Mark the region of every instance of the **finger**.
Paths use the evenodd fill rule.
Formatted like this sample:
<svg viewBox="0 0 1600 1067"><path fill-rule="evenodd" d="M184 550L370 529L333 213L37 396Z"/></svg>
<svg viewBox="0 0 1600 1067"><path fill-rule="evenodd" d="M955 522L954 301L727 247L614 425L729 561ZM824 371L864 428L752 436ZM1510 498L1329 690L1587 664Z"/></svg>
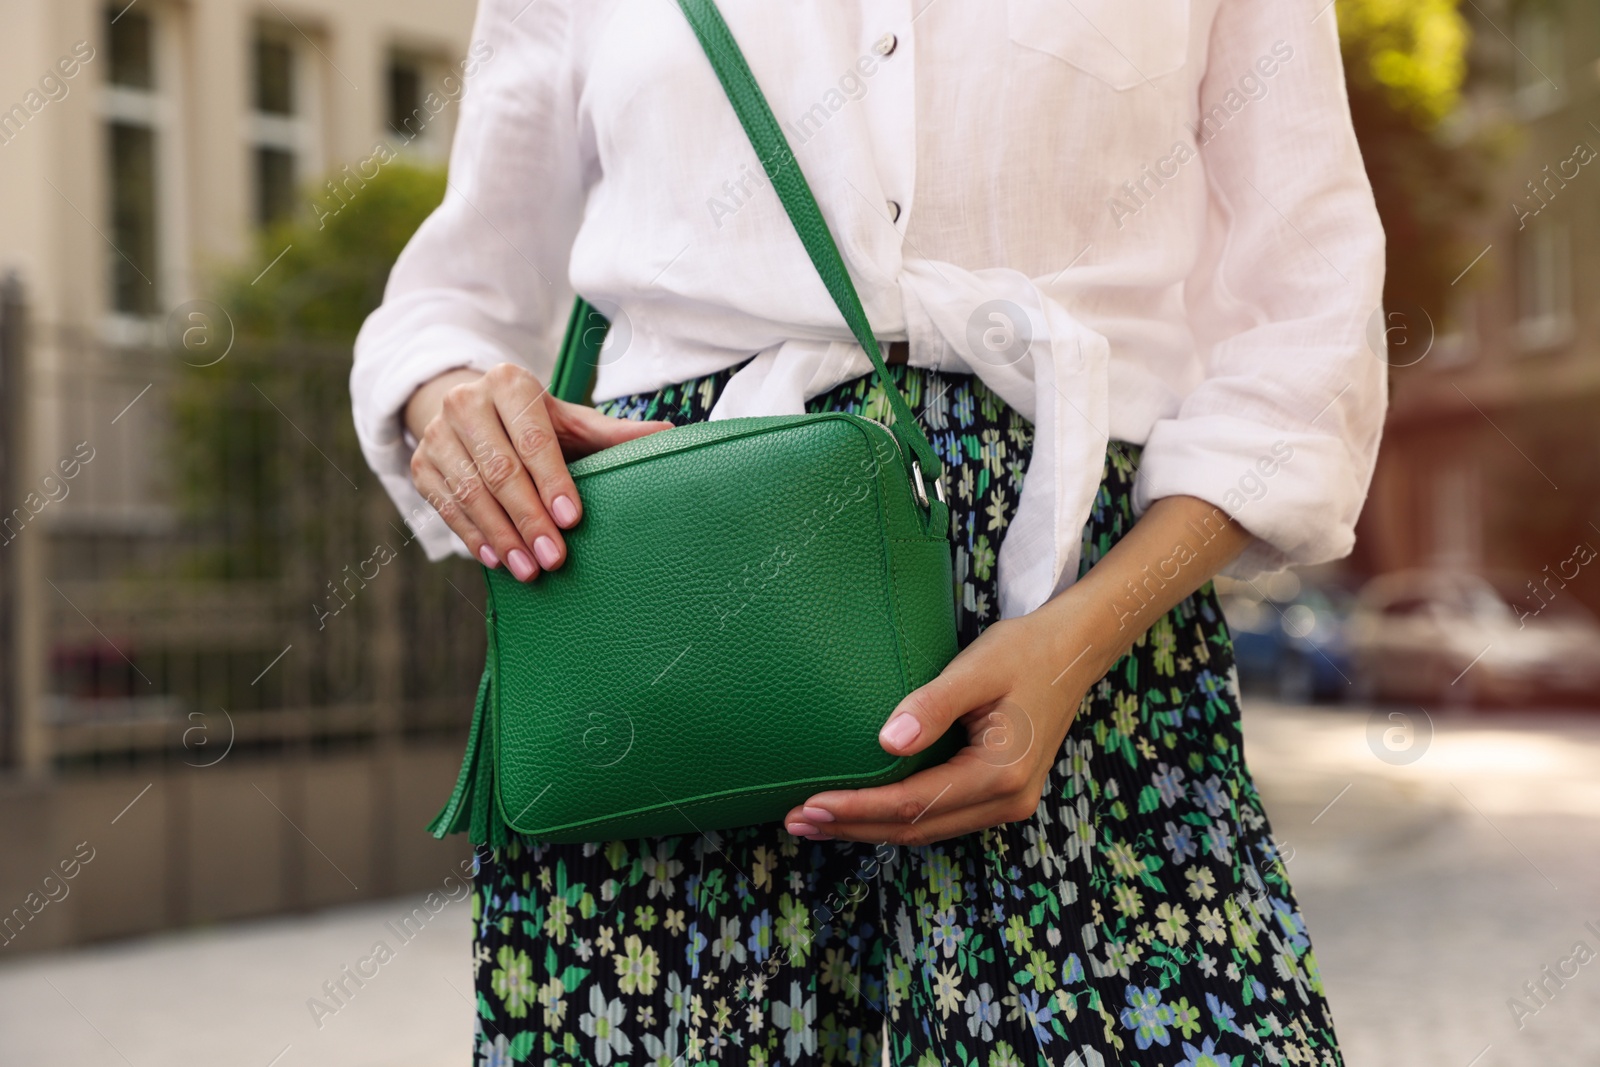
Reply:
<svg viewBox="0 0 1600 1067"><path fill-rule="evenodd" d="M420 446L413 455L411 466L413 483L418 492L439 515L441 519L467 546L469 550L487 566L499 566L500 558L476 525L448 492L444 477Z"/></svg>
<svg viewBox="0 0 1600 1067"><path fill-rule="evenodd" d="M933 680L910 693L893 710L879 734L879 743L888 753L903 756L921 751L938 739L953 722L965 715L997 700L1005 693L1009 682L984 666L989 660L984 657L959 655Z"/></svg>
<svg viewBox="0 0 1600 1067"><path fill-rule="evenodd" d="M673 427L673 423L663 420L643 421L607 416L590 407L549 398L546 406L562 444L563 451L570 460L602 449Z"/></svg>
<svg viewBox="0 0 1600 1067"><path fill-rule="evenodd" d="M943 811L972 807L1006 799L1027 790L1028 770L1020 765L999 768L983 760L971 748L962 750L944 764L916 773L900 782L866 789L825 791L811 797L787 815L784 822L810 825L826 833L835 833L835 826L853 824L914 824L936 808Z"/></svg>
<svg viewBox="0 0 1600 1067"><path fill-rule="evenodd" d="M824 828L827 836L837 839L870 844L891 844L914 847L965 835L1017 820L1008 816L1012 813L1004 803L991 802L945 812L938 806L914 823L857 823L831 824ZM807 840L819 840L816 835ZM1031 809L1025 817L1031 816Z"/></svg>
<svg viewBox="0 0 1600 1067"><path fill-rule="evenodd" d="M502 372L496 367L489 382L494 404L514 451L530 475L540 504L539 511L551 521L529 518L537 525L552 525L547 533L557 544L564 560L565 546L558 530L577 525L581 514L579 494L567 469L560 439L551 420L548 405L553 402L537 379L518 368Z"/></svg>
<svg viewBox="0 0 1600 1067"><path fill-rule="evenodd" d="M448 419L436 419L426 428L420 448L439 470L442 482L441 491L446 507L453 505L475 525L480 534L518 580L527 582L537 575L538 569L524 541L499 502L488 488L483 475ZM447 395L446 408L452 403Z"/></svg>
<svg viewBox="0 0 1600 1067"><path fill-rule="evenodd" d="M497 394L473 387L447 393L443 409L444 419L470 453L484 485L509 522L505 543L490 535L519 580L526 580L528 552L541 570L554 570L564 562L567 553L564 538L537 491L533 479L504 427ZM523 372L522 381L534 381Z"/></svg>

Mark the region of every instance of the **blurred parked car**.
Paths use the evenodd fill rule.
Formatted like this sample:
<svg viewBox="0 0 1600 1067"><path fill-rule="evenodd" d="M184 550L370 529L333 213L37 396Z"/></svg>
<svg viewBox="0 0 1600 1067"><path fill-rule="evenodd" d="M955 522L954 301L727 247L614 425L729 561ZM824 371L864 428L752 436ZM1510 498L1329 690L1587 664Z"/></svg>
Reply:
<svg viewBox="0 0 1600 1067"><path fill-rule="evenodd" d="M1338 702L1355 696L1354 676L1345 632L1353 595L1337 586L1317 584L1291 570L1248 581L1217 578L1217 592L1232 634L1243 688L1293 702Z"/></svg>
<svg viewBox="0 0 1600 1067"><path fill-rule="evenodd" d="M1568 593L1555 592L1547 602L1517 591L1513 582L1460 572L1419 569L1381 576L1362 588L1350 626L1350 641L1362 695L1373 700L1512 707L1600 702L1600 623Z"/></svg>

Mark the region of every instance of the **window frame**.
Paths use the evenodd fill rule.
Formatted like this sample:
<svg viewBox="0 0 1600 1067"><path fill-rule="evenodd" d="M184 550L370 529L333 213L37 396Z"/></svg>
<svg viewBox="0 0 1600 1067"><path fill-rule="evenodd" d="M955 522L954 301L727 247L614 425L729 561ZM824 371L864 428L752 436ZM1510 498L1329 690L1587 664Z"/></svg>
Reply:
<svg viewBox="0 0 1600 1067"><path fill-rule="evenodd" d="M262 210L261 153L265 150L285 153L292 158L293 203L298 206L283 218L292 218L297 210L309 210L309 201L302 203L304 191L325 170L321 140L324 78L312 50L291 24L259 19L251 24L246 74L247 132L249 225L256 230L263 226ZM285 46L290 54L291 114L261 111L258 102L257 46L264 38Z"/></svg>
<svg viewBox="0 0 1600 1067"><path fill-rule="evenodd" d="M109 246L103 270L103 333L112 344L148 344L158 335L165 310L188 289L191 268L188 234L187 148L182 103L187 98L188 74L181 44L180 12L168 4L154 3L133 11L114 1L99 8L100 43L109 59L100 73L94 119L99 141L100 209ZM153 139L153 268L146 268L155 291L151 312L126 310L117 306L116 266L124 253L115 247L111 130L114 124L148 128ZM147 88L111 83L109 30L113 20L138 15L150 23L151 85Z"/></svg>
<svg viewBox="0 0 1600 1067"><path fill-rule="evenodd" d="M1519 12L1513 25L1512 96L1517 110L1524 121L1537 119L1560 109L1568 100L1564 29L1552 12L1541 8L1527 8Z"/></svg>
<svg viewBox="0 0 1600 1067"><path fill-rule="evenodd" d="M1559 218L1539 221L1517 234L1515 245L1515 272L1513 292L1514 327L1518 350L1527 353L1561 347L1571 340L1575 329L1573 258L1571 227Z"/></svg>
<svg viewBox="0 0 1600 1067"><path fill-rule="evenodd" d="M425 101L430 94L444 94L443 80L451 76L464 83L461 67L452 65L440 49L395 43L386 49L384 71L385 106L381 124L384 138L399 154L422 161L443 162L448 156L456 121L454 110L460 105L461 91L411 136L396 130L394 124L393 71L404 62L416 68L418 85L417 108L426 113Z"/></svg>

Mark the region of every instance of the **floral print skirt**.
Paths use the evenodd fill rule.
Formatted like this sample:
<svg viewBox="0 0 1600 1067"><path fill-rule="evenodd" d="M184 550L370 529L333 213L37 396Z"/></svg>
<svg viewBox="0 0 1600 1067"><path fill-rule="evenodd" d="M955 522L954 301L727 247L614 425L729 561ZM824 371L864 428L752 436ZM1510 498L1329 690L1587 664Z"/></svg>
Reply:
<svg viewBox="0 0 1600 1067"><path fill-rule="evenodd" d="M481 854L474 899L477 1065L783 1065L892 1063L898 1067L1242 1067L1256 1064L1341 1065L1314 953L1244 758L1231 640L1210 584L1157 621L1083 700L1033 818L917 849L799 840L774 823L697 836L571 844L513 843ZM974 377L893 366L889 370L945 463L955 525L959 641L966 646L996 617L995 553L1017 504L1033 428ZM1083 541L1083 569L1093 565L1134 523L1130 497L1140 449L1113 441ZM683 423L703 419L734 370L599 405L610 414ZM887 418L885 395L869 375L813 399L808 407Z"/></svg>

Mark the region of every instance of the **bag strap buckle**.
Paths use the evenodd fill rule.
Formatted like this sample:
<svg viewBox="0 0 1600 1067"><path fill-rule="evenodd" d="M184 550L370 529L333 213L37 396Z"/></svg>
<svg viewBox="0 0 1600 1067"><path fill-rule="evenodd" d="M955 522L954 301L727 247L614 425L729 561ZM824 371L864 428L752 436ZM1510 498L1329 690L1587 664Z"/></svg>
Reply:
<svg viewBox="0 0 1600 1067"><path fill-rule="evenodd" d="M918 460L913 457L912 464L912 487L915 498L921 507L929 508L929 500L926 489L926 480ZM941 477L933 481L935 496L940 503L946 503L946 497Z"/></svg>

